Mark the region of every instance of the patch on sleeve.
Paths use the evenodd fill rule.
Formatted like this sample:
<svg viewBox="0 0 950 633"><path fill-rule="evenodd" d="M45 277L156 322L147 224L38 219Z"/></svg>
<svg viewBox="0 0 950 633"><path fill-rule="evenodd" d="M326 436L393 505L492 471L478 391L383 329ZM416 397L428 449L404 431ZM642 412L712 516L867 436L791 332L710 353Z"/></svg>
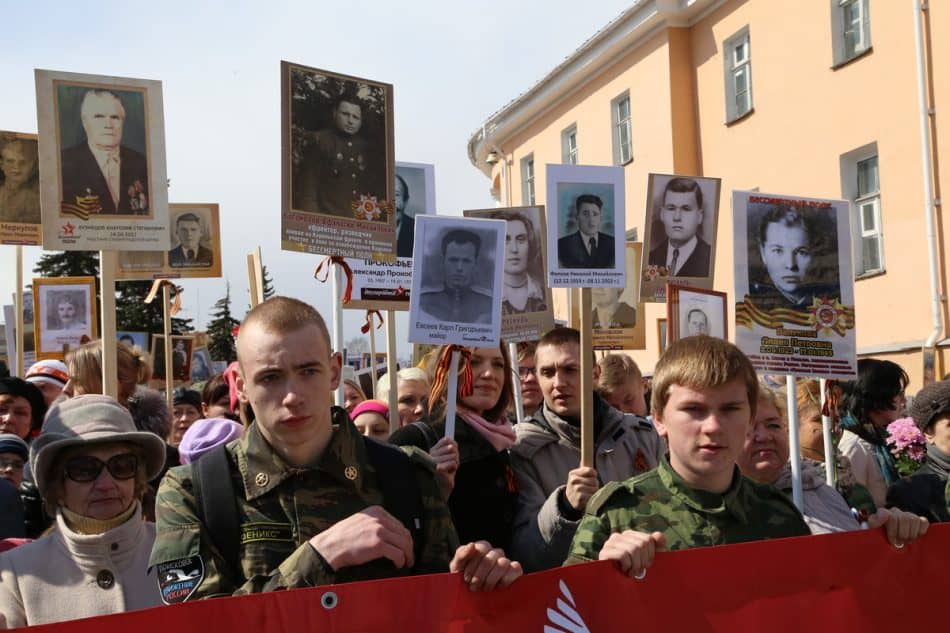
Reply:
<svg viewBox="0 0 950 633"><path fill-rule="evenodd" d="M264 522L249 522L241 524L241 544L244 545L254 542L268 541L273 542L294 542L293 531L290 523Z"/></svg>
<svg viewBox="0 0 950 633"><path fill-rule="evenodd" d="M172 561L160 563L155 566L158 577L163 602L168 605L184 602L192 595L201 583L205 574L204 560L198 555Z"/></svg>

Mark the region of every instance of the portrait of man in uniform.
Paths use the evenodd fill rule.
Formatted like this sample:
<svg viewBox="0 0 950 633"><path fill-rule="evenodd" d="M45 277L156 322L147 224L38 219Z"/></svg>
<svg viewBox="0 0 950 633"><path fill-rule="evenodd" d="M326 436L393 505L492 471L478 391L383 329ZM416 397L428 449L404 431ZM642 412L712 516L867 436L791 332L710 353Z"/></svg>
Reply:
<svg viewBox="0 0 950 633"><path fill-rule="evenodd" d="M62 204L64 209L77 208L85 213L93 214L150 216L148 165L144 143L140 151L123 142L128 135L128 107L142 108L134 119L143 127L135 136L144 141L144 106L140 99L134 99L132 92L73 86L60 86L60 130L74 132L62 135L65 143L69 135L78 141L61 149ZM78 117L82 132L77 134L76 107L62 107L66 101L74 104L80 92Z"/></svg>
<svg viewBox="0 0 950 633"><path fill-rule="evenodd" d="M490 265L486 266L480 260L482 241L476 232L465 229L450 229L443 234L440 242L443 283L443 289L436 291L424 292L420 295L419 308L430 321L491 324L492 320L492 297L473 288L477 272L494 268Z"/></svg>
<svg viewBox="0 0 950 633"><path fill-rule="evenodd" d="M172 234L173 244L177 240L178 244L168 254L169 265L175 268L201 266L211 266L213 262L213 251L202 243L204 235L201 218L194 212L188 211L178 215L174 222Z"/></svg>
<svg viewBox="0 0 950 633"><path fill-rule="evenodd" d="M598 195L583 193L576 198L569 212L569 224L577 225L577 230L559 239L556 247L560 268L594 269L613 268L615 264L615 248L613 236L600 230L603 222L604 204L602 198Z"/></svg>
<svg viewBox="0 0 950 633"><path fill-rule="evenodd" d="M688 277L705 277L709 275L711 247L703 238L702 232L705 213L703 193L699 183L691 178L675 177L667 182L653 218L664 227L662 240L650 247L649 264L667 268L669 276Z"/></svg>
<svg viewBox="0 0 950 633"><path fill-rule="evenodd" d="M190 381L192 353L195 338L186 336L172 336L172 375L174 381ZM164 335L152 335L153 379L162 383L165 379Z"/></svg>

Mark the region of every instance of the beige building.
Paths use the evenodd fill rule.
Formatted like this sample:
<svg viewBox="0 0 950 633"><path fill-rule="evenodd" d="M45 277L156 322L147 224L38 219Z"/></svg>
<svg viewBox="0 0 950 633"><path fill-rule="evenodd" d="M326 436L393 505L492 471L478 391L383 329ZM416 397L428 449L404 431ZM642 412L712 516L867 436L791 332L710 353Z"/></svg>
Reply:
<svg viewBox="0 0 950 633"><path fill-rule="evenodd" d="M856 288L856 319L859 356L885 357L906 367L915 390L922 385L925 364L936 358L935 375L947 373L947 263L950 227L945 225L939 200L948 178L940 169L939 105L950 104L950 82L940 81L950 70L950 4L932 0L924 11L915 0L640 0L594 35L549 74L484 122L468 143L469 160L488 177L499 205L544 204L546 163L624 165L627 227L642 237L649 172L720 177L722 182L714 287L733 295L732 191L752 189L773 193L851 200ZM664 304L646 305L646 349L631 352L645 370L651 369L658 356L657 319L666 318ZM568 316L565 291L554 300L559 319ZM730 337L735 315L730 304Z"/></svg>

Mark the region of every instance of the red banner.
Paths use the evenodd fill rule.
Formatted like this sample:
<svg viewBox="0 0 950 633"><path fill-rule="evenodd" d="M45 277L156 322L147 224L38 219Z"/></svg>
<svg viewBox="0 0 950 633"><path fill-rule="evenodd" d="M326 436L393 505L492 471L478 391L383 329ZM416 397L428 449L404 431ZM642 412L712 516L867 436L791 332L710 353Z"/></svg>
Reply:
<svg viewBox="0 0 950 633"><path fill-rule="evenodd" d="M623 575L609 562L568 567L522 577L508 590L472 594L458 576L445 574L395 580L347 584L190 603L31 629L85 633L250 631L276 633L307 631L393 633L442 631L472 633L499 631L560 633L650 631L879 631L918 630L944 622L950 540L950 525L936 525L920 541L899 550L886 543L882 530L790 539L658 554L646 577L638 582Z"/></svg>

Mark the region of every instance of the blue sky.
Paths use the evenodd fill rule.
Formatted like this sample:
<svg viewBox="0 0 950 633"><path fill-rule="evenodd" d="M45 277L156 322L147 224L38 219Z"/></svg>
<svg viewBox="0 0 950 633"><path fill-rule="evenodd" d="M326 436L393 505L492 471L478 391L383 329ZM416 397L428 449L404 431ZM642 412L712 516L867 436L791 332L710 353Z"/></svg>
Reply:
<svg viewBox="0 0 950 633"><path fill-rule="evenodd" d="M245 255L259 245L279 292L309 301L329 315L331 290L311 277L319 257L280 251L280 60L285 60L394 84L396 160L435 163L437 204L440 214L460 215L463 208L490 208L489 181L469 163L465 149L469 137L489 115L535 83L596 31L632 4L632 0L565 1L561 0L517 0L509 3L357 0L342 2L48 2L0 0L5 32L0 38L0 130L36 132L34 68L162 80L170 202L218 202L221 209L224 271L239 317L247 305ZM184 280L184 314L203 326L213 303L224 294L225 279ZM0 247L0 296L6 304L13 290L14 247ZM344 340L358 335L363 312L345 311ZM25 277L41 253L40 247L25 247ZM397 332L407 332L404 313L397 321ZM401 335L400 356L408 355L409 347Z"/></svg>

